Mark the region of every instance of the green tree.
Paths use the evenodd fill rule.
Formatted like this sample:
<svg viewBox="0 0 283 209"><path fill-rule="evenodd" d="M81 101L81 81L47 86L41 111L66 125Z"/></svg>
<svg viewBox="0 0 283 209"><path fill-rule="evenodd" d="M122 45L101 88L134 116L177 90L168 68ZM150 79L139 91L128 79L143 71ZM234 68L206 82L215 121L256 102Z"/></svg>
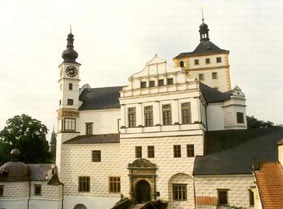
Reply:
<svg viewBox="0 0 283 209"><path fill-rule="evenodd" d="M49 147L48 143L46 139L46 135L48 131L47 127L39 121L30 117L30 116L23 114L21 115L17 115L12 118L8 119L4 128L0 133L0 164L1 164L9 160L10 156L10 151L15 148L21 150L20 161L27 163L44 163L49 162L51 156L49 152Z"/></svg>
<svg viewBox="0 0 283 209"><path fill-rule="evenodd" d="M248 128L269 128L274 126L274 123L270 121L264 122L266 121L259 120L253 116L247 116L247 122Z"/></svg>

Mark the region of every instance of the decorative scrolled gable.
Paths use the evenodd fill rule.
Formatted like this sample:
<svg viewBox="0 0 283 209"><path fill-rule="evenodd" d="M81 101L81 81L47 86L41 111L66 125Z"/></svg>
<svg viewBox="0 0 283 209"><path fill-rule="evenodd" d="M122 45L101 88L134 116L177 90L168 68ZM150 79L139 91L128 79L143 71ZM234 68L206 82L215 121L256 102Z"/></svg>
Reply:
<svg viewBox="0 0 283 209"><path fill-rule="evenodd" d="M157 168L156 164L152 163L148 160L143 158L141 158L136 160L132 163L129 163L128 166L129 169L142 168L153 169L157 169Z"/></svg>

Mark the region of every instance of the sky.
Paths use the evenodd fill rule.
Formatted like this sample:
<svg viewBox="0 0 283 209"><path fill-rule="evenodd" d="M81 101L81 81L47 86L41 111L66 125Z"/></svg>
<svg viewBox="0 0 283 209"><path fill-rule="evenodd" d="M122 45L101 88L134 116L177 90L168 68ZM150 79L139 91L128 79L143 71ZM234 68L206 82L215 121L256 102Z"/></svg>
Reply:
<svg viewBox="0 0 283 209"><path fill-rule="evenodd" d="M56 114L59 87L57 82L59 77L58 65L62 62L61 53L66 47L66 40L71 23L73 33L75 37L75 49L79 54L78 62L82 64L80 85L87 83L92 87L127 85L128 79L132 74L141 70L147 62L156 54L173 65L172 58L182 52L193 51L199 42L198 28L201 23L201 7L204 11L205 21L208 25L210 30L210 40L219 47L231 51L229 56L232 87L238 85L246 95L247 103L247 114L252 115L262 120L269 120L279 124L283 124L283 61L282 57L283 49L283 1L279 0L268 1L264 0L169 0L106 0L102 1L92 0L0 0L0 131L4 128L7 119L20 114L26 114L41 121L52 131L57 121Z"/></svg>

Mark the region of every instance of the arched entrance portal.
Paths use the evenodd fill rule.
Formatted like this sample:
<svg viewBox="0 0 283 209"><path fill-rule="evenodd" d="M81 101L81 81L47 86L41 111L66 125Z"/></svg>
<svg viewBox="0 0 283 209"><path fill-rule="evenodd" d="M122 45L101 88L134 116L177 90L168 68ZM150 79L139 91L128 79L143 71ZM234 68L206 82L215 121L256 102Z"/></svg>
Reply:
<svg viewBox="0 0 283 209"><path fill-rule="evenodd" d="M136 186L136 197L137 203L143 203L147 202L151 200L151 196L150 192L151 190L150 185L147 181L143 180L142 180L138 182Z"/></svg>
<svg viewBox="0 0 283 209"><path fill-rule="evenodd" d="M86 209L88 208L84 205L82 204L78 204L73 208L76 209Z"/></svg>

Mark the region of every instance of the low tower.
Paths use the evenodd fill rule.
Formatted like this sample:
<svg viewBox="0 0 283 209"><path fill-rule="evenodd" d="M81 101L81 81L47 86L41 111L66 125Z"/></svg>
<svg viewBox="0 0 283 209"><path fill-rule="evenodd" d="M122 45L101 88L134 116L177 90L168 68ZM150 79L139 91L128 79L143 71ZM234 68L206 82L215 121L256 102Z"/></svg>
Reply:
<svg viewBox="0 0 283 209"><path fill-rule="evenodd" d="M202 18L202 23L199 27L200 42L193 52L185 52L181 53L173 59L175 67L180 67L188 71L189 78L196 79L204 83L209 86L218 90L224 92L231 90L230 73L229 56L229 51L220 48L211 42L209 36L209 29L208 25L204 22L204 18Z"/></svg>
<svg viewBox="0 0 283 209"><path fill-rule="evenodd" d="M59 86L59 99L58 104L59 106L57 111L58 115L57 134L56 160L56 164L60 172L62 150L62 143L74 136L78 135L79 105L79 84L80 80L79 78L80 68L80 64L76 60L79 54L74 50L74 46L73 44L74 40L74 36L71 30L67 38L67 48L63 51L62 55L63 61L59 66L59 78L58 82Z"/></svg>

